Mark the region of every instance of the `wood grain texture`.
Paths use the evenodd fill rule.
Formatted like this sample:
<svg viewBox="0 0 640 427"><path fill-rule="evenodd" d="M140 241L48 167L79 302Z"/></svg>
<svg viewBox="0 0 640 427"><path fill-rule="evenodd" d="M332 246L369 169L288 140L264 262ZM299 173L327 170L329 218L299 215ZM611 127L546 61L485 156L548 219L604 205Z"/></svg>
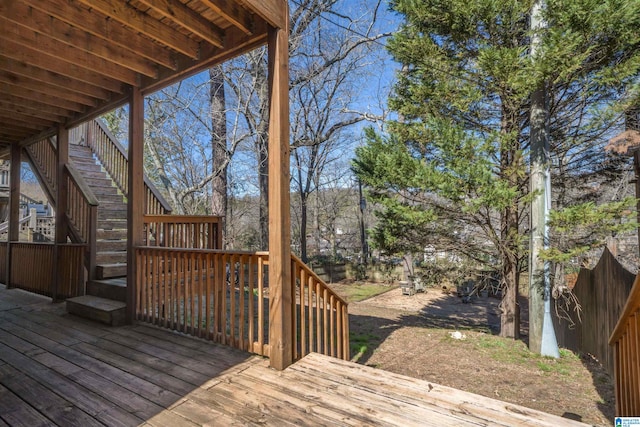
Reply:
<svg viewBox="0 0 640 427"><path fill-rule="evenodd" d="M0 425L137 426L267 425L272 426L304 425L315 426L551 426L564 427L585 425L580 423L511 404L314 353L281 371L272 370L265 359L245 352L148 325L109 327L65 314L61 306L45 298L0 286Z"/></svg>

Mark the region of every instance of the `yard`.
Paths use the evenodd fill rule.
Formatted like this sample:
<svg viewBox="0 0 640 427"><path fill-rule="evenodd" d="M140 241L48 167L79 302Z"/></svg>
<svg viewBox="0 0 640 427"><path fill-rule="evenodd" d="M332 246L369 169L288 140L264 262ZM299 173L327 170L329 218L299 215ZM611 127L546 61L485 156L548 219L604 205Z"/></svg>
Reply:
<svg viewBox="0 0 640 427"><path fill-rule="evenodd" d="M366 365L425 380L551 413L595 425L611 425L614 415L615 404L612 379L590 355L577 355L561 348L561 358L557 360L530 354L525 342L503 339L496 335L499 323L498 299L485 296L465 305L456 294L445 295L438 288L411 296L403 295L398 287L358 283L349 284L344 283L331 285L335 290L349 299L351 353L353 360ZM526 312L527 300L522 300L523 326L526 335Z"/></svg>

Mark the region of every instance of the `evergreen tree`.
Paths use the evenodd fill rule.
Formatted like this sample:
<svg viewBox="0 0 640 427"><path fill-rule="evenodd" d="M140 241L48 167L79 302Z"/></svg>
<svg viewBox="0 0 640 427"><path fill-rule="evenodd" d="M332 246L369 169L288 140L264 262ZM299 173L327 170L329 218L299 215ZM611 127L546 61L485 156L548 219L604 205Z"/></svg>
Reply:
<svg viewBox="0 0 640 427"><path fill-rule="evenodd" d="M527 238L529 119L530 95L543 84L549 93L549 134L553 166L562 158L562 180L573 176L598 173L608 130L626 102L630 102L636 89L631 85L638 74L640 58L637 54L640 1L558 0L547 2L548 29L543 31L541 54L532 59L529 54L531 32L528 23L533 1L497 0L395 0L391 7L406 19L399 31L389 42L388 47L397 62L404 65L389 105L403 119L387 123L388 135L377 135L371 130L367 131L367 144L357 150L353 169L368 188L370 198L380 206L379 223L374 232L374 242L379 247L396 252L407 250L420 251L433 241L441 249L456 251L479 261L496 260L503 287L501 335L511 337L519 336L519 310L517 302L520 271L526 267Z"/></svg>

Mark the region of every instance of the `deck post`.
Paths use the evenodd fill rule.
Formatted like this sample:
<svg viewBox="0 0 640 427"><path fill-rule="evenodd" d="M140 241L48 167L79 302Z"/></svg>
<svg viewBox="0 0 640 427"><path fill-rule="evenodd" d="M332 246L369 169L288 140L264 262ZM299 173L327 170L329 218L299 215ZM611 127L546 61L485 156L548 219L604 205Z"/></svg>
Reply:
<svg viewBox="0 0 640 427"><path fill-rule="evenodd" d="M19 240L20 201L20 186L21 156L22 150L19 144L15 143L11 145L11 151L10 178L9 221L7 244L6 287L11 288L11 242L15 242Z"/></svg>
<svg viewBox="0 0 640 427"><path fill-rule="evenodd" d="M137 270L135 248L142 245L142 232L144 208L143 134L144 126L144 97L139 88L133 87L129 102L129 135L128 158L128 184L127 207L127 264L126 323L131 324L135 320L136 310L136 288L140 285L136 282Z"/></svg>
<svg viewBox="0 0 640 427"><path fill-rule="evenodd" d="M59 125L57 135L57 148L56 152L57 166L56 172L57 176L56 180L57 184L56 193L55 226L54 269L51 287L51 293L53 301L57 301L57 297L59 286L58 268L60 263L59 252L59 245L66 243L68 234L67 211L67 188L65 176L65 166L69 160L69 134L68 129L61 125Z"/></svg>
<svg viewBox="0 0 640 427"><path fill-rule="evenodd" d="M290 153L289 132L289 110L288 87L289 83L288 64L288 12L287 3L283 1L282 5L285 15L285 28L268 28L268 64L270 103L268 172L269 176L269 286L270 290L269 307L269 328L270 366L281 371L293 362L292 306L295 302L291 284L290 217L289 157Z"/></svg>

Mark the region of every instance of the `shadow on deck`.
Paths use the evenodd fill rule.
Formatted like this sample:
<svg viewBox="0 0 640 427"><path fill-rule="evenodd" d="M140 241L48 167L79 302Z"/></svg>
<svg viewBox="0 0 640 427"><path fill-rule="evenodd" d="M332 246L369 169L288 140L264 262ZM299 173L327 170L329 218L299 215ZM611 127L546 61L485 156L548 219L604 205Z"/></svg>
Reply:
<svg viewBox="0 0 640 427"><path fill-rule="evenodd" d="M162 426L229 425L330 425L473 426L484 425L507 426L560 426L583 425L569 420L431 383L316 354L311 354L282 372L271 370L266 359L146 325L107 327L66 314L62 304L51 304L49 299L17 290L7 290L0 285L0 425L128 426L139 425Z"/></svg>

